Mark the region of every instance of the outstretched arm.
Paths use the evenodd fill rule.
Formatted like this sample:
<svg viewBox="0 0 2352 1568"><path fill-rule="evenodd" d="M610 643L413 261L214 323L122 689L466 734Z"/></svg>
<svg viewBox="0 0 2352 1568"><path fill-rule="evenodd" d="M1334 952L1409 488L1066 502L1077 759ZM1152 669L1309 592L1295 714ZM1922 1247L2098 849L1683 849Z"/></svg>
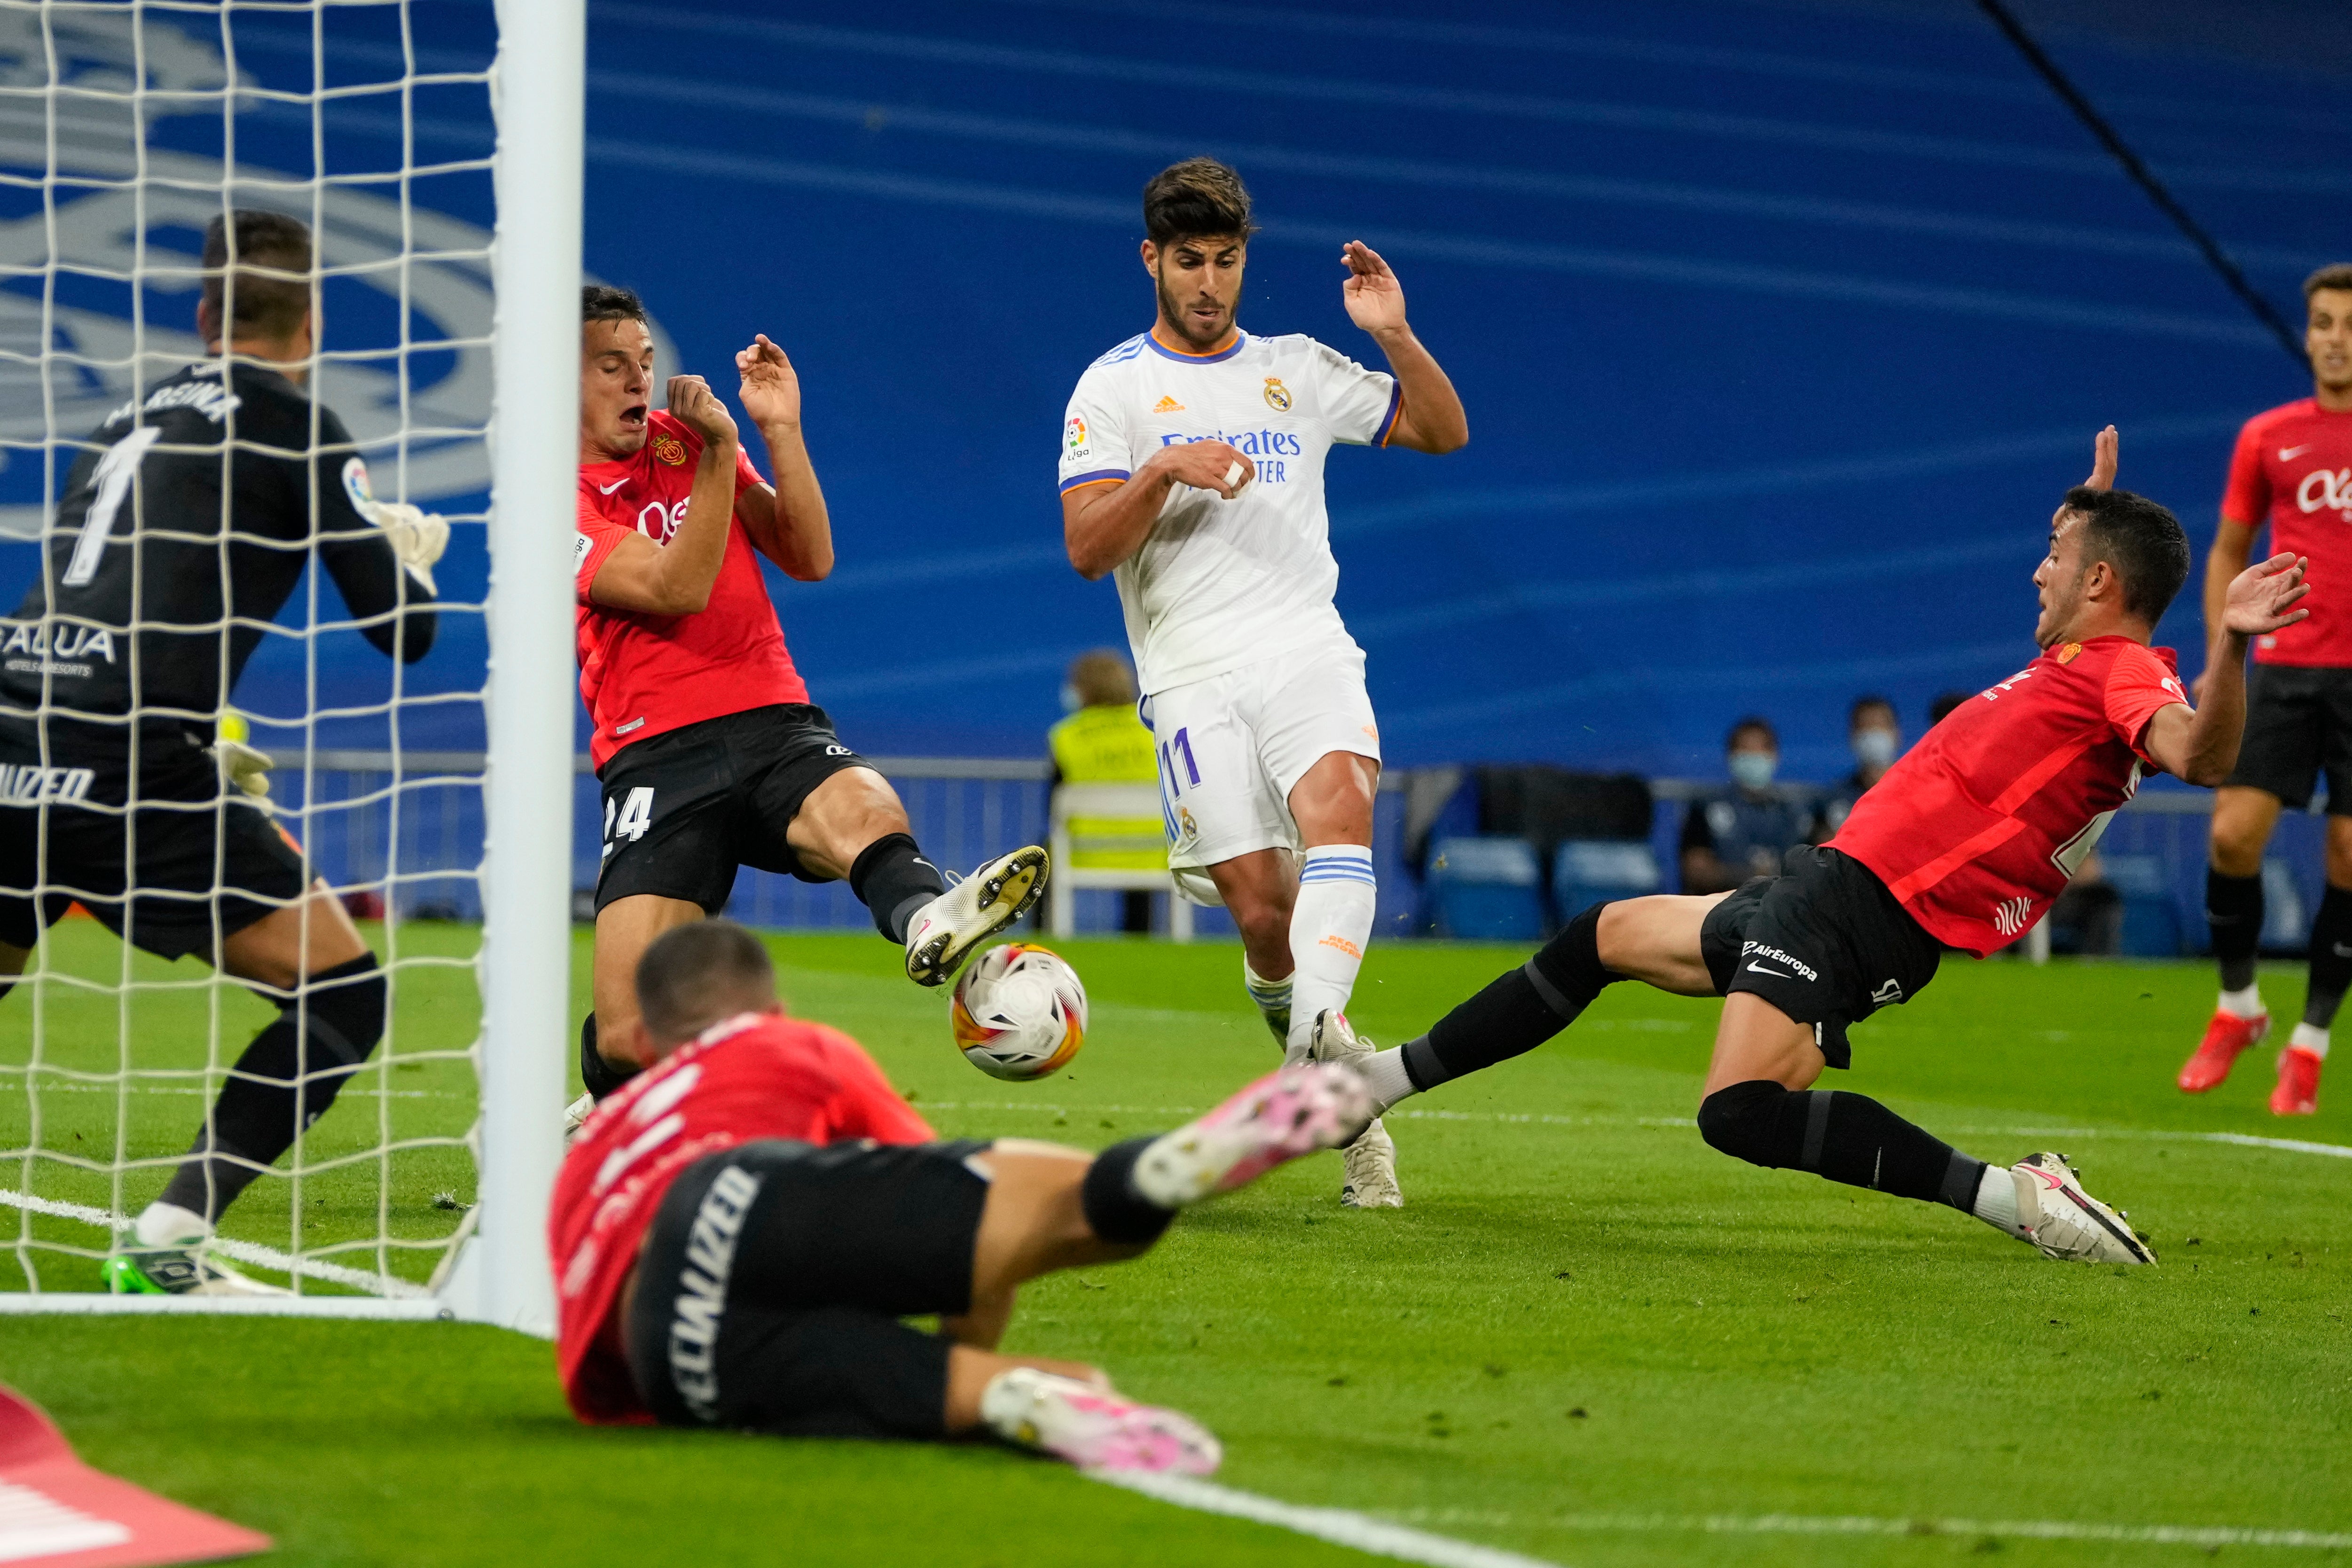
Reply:
<svg viewBox="0 0 2352 1568"><path fill-rule="evenodd" d="M1465 446L1469 438L1465 409L1448 377L1408 326L1402 286L1386 261L1359 240L1344 245L1341 258L1350 275L1343 286L1343 302L1351 319L1380 343L1400 388L1400 405L1389 443L1433 454L1450 453Z"/></svg>
<svg viewBox="0 0 2352 1568"><path fill-rule="evenodd" d="M797 582L824 581L835 564L828 510L803 437L801 391L796 374L783 350L762 333L735 357L740 377L740 398L748 417L761 433L774 482L746 490L737 500L737 510L755 547Z"/></svg>
<svg viewBox="0 0 2352 1568"><path fill-rule="evenodd" d="M699 435L704 443L684 519L666 545L636 533L622 540L598 569L590 586L590 600L600 605L644 614L671 616L700 612L707 605L723 560L735 498L736 468L740 452L735 424L699 376L673 376L668 386L668 410Z"/></svg>
<svg viewBox="0 0 2352 1568"><path fill-rule="evenodd" d="M2248 637L2271 633L2308 617L2308 608L2293 608L2310 590L2304 579L2307 562L2288 552L2250 566L2231 581L2223 596L2223 614L2210 643L2201 702L2194 710L2177 702L2158 710L2149 721L2144 750L2168 771L2189 784L2216 787L2230 776L2239 754L2245 713L2244 666Z"/></svg>

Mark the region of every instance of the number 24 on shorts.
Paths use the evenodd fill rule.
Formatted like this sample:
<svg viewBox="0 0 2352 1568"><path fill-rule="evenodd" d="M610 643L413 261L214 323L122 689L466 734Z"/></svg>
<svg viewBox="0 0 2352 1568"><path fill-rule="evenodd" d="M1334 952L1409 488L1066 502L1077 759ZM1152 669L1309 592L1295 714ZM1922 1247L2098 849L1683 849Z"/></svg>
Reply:
<svg viewBox="0 0 2352 1568"><path fill-rule="evenodd" d="M655 790L648 785L631 788L624 801L607 795L604 804L603 858L608 858L614 849L616 835L624 836L633 842L642 838L650 826Z"/></svg>

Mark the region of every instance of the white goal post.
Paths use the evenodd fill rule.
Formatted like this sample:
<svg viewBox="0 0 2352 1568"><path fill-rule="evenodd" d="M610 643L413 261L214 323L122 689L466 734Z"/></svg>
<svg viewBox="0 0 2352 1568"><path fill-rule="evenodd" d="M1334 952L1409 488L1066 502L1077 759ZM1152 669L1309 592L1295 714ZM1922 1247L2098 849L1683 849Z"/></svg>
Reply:
<svg viewBox="0 0 2352 1568"><path fill-rule="evenodd" d="M576 468L585 0L498 0L488 66L413 25L405 0L0 0L0 553L9 596L44 580L37 558L69 469L110 410L194 359L195 233L230 205L264 205L306 220L316 237L320 331L310 383L352 430L378 496L447 512L488 591L441 592L444 644L415 668L428 682L361 649L387 698L346 700L320 648L360 627L311 571L263 644L298 707L251 715L276 760L277 813L313 873L383 921L379 948L392 997L384 1041L312 1130L247 1195L268 1194L270 1236L223 1221L219 1256L290 1289L277 1297L115 1295L95 1289L99 1266L173 1170L253 1030L238 984L190 963L164 967L74 921L53 927L0 1012L0 1252L15 1263L0 1311L225 1311L478 1321L552 1337L556 1312L544 1241L571 1044L574 681L570 574ZM374 724L400 762L382 789L334 799L320 766L338 723ZM403 858L418 816L440 811L483 848L462 867ZM451 744L401 740L471 703L485 765L450 773ZM419 195L432 179L486 181L490 227ZM250 155L251 126L311 155L306 174ZM12 612L0 641L51 637ZM37 893L75 886L45 861ZM384 151L354 163L346 133Z"/></svg>

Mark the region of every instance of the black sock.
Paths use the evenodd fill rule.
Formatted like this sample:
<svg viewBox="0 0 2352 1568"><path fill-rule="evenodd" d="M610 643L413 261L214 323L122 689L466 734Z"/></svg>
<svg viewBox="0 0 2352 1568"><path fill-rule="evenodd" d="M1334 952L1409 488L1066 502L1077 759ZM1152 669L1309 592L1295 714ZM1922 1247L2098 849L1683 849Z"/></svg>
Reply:
<svg viewBox="0 0 2352 1568"><path fill-rule="evenodd" d="M1840 1090L1792 1091L1767 1079L1730 1085L1706 1098L1697 1119L1702 1136L1716 1149L1766 1168L1809 1170L1830 1180L1928 1202L1942 1202L1971 1215L1986 1163L1962 1153L1867 1097Z"/></svg>
<svg viewBox="0 0 2352 1568"><path fill-rule="evenodd" d="M581 1068L584 1089L600 1103L635 1076L638 1069L614 1066L604 1058L597 1048L597 1024L593 1011L583 1019L581 1033Z"/></svg>
<svg viewBox="0 0 2352 1568"><path fill-rule="evenodd" d="M1086 1173L1081 1188L1082 1211L1091 1229L1104 1241L1123 1245L1147 1244L1156 1240L1173 1220L1174 1213L1151 1203L1137 1191L1132 1181L1133 1169L1144 1152L1157 1140L1155 1135L1129 1140L1100 1152Z"/></svg>
<svg viewBox="0 0 2352 1568"><path fill-rule="evenodd" d="M2327 885L2309 937L2309 988L2302 1022L2318 1030L2328 1030L2347 990L2352 988L2352 891Z"/></svg>
<svg viewBox="0 0 2352 1568"><path fill-rule="evenodd" d="M1603 904L1595 904L1576 916L1550 942L1519 968L1504 974L1440 1019L1426 1035L1405 1043L1402 1061L1415 1088L1423 1090L1533 1049L1566 1028L1607 984L1622 978L1601 965L1597 950L1597 927Z"/></svg>
<svg viewBox="0 0 2352 1568"><path fill-rule="evenodd" d="M209 1127L199 1131L189 1153L158 1199L215 1219L330 1106L345 1081L371 1054L383 1031L386 985L373 953L307 977L301 994L281 1003L281 1015L250 1042L216 1100Z"/></svg>
<svg viewBox="0 0 2352 1568"><path fill-rule="evenodd" d="M868 908L882 936L903 945L914 911L946 889L946 882L938 868L923 858L913 837L897 832L876 840L859 854L850 870L849 882L854 894Z"/></svg>
<svg viewBox="0 0 2352 1568"><path fill-rule="evenodd" d="M2206 889L2206 908L2213 951L2220 966L2221 989L2239 992L2254 982L2256 956L2265 914L2261 877L2230 878L2209 867Z"/></svg>

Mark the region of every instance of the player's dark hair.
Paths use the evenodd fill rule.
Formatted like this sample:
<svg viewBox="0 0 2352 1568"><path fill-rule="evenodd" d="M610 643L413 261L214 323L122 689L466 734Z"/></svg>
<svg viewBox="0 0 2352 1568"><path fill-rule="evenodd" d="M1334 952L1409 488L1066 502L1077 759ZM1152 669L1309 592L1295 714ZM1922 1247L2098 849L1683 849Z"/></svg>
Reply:
<svg viewBox="0 0 2352 1568"><path fill-rule="evenodd" d="M1969 701L1970 693L1958 691L1949 691L1939 694L1932 700L1928 709L1930 726L1937 723Z"/></svg>
<svg viewBox="0 0 2352 1568"><path fill-rule="evenodd" d="M2304 282L2303 292L2307 304L2315 294L2322 289L2352 291L2352 263L2336 263L2325 266L2310 274Z"/></svg>
<svg viewBox="0 0 2352 1568"><path fill-rule="evenodd" d="M1257 230L1251 219L1251 199L1236 171L1212 157L1194 157L1171 165L1152 177L1143 188L1143 214L1148 238L1161 247L1190 238L1236 236L1245 239Z"/></svg>
<svg viewBox="0 0 2352 1568"><path fill-rule="evenodd" d="M649 324L649 318L640 297L634 290L608 285L592 284L582 287L583 325L590 322L632 320Z"/></svg>
<svg viewBox="0 0 2352 1568"><path fill-rule="evenodd" d="M2066 493L2065 509L2085 516L2082 547L2084 565L2104 560L2116 571L2125 586L2125 609L2155 626L2186 582L2190 570L2190 551L2184 529L2168 508L2128 490L2076 487Z"/></svg>
<svg viewBox="0 0 2352 1568"><path fill-rule="evenodd" d="M1899 716L1891 700L1880 694L1865 694L1853 700L1849 710L1849 731L1857 727L1864 714L1874 710L1884 710L1890 719L1899 722Z"/></svg>
<svg viewBox="0 0 2352 1568"><path fill-rule="evenodd" d="M724 919L710 919L671 929L648 946L638 965L635 984L640 1013L647 1033L656 1044L667 1045L688 1039L703 1029L737 1013L761 1008L774 1000L774 969L765 947L744 927Z"/></svg>
<svg viewBox="0 0 2352 1568"><path fill-rule="evenodd" d="M1735 721L1727 733L1725 744L1727 752L1734 749L1743 735L1751 732L1761 733L1776 752L1779 749L1777 731L1769 721L1759 715L1751 714L1743 717Z"/></svg>
<svg viewBox="0 0 2352 1568"><path fill-rule="evenodd" d="M224 343L258 337L279 341L292 334L310 308L313 248L310 229L298 218L273 211L240 208L214 217L206 227L202 259L205 274L201 299Z"/></svg>

